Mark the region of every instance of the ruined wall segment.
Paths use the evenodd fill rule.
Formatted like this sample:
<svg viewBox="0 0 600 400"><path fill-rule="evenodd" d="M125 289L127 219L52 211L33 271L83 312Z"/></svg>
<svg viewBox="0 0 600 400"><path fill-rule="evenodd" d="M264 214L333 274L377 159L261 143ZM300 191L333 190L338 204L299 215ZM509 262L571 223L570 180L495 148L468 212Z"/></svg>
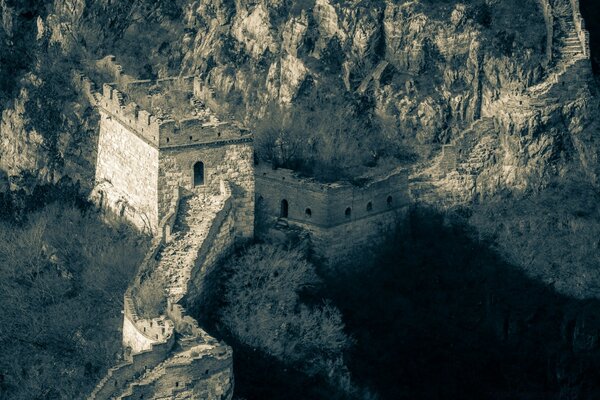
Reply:
<svg viewBox="0 0 600 400"><path fill-rule="evenodd" d="M408 172L404 170L397 170L385 176L375 177L360 186L340 182L329 184L320 183L310 179L302 178L290 170L280 168L273 170L269 164L262 163L256 169L256 181L257 211L270 221L278 219L280 224L296 227L308 232L316 255L331 264L347 261L357 254L378 246L386 239L405 215L410 200L408 190Z"/></svg>
<svg viewBox="0 0 600 400"><path fill-rule="evenodd" d="M237 242L252 238L254 231L254 179L252 137L248 131L231 121L221 121L194 94L192 77L165 78L156 81L138 80L124 74L112 56L97 63L115 81L103 85L101 94L94 92L94 86L82 76L75 76L82 91L94 99L102 117L96 186L93 197L97 202L134 223L137 227L154 235L151 247L140 266L137 274L124 299L123 337L126 360L110 370L91 395L89 399L172 398L231 399L233 392L232 352L230 347L217 341L200 328L195 320L186 314L181 303L200 295L205 277L221 258L230 253ZM135 298L140 284L153 274L163 279L168 307L164 315L150 319L141 318L137 312Z"/></svg>
<svg viewBox="0 0 600 400"><path fill-rule="evenodd" d="M153 345L166 342L170 340L174 333L174 326L172 322L163 316L155 318L149 319L140 318L136 311L130 291L129 290L124 299L123 347L129 347L134 354L147 350L151 350Z"/></svg>
<svg viewBox="0 0 600 400"><path fill-rule="evenodd" d="M195 304L197 298L201 298L205 290L204 284L206 276L212 272L220 260L226 255L230 254L234 248L236 236L235 231L240 227L236 223L233 208L234 199L230 197L215 217L206 238L199 249L197 257L195 261L195 267L192 272L188 285L188 294L185 301L191 304Z"/></svg>
<svg viewBox="0 0 600 400"><path fill-rule="evenodd" d="M582 49L583 54L588 60L590 57L590 43L589 32L585 28L585 22L581 13L579 0L570 0L571 5L573 14L573 21Z"/></svg>

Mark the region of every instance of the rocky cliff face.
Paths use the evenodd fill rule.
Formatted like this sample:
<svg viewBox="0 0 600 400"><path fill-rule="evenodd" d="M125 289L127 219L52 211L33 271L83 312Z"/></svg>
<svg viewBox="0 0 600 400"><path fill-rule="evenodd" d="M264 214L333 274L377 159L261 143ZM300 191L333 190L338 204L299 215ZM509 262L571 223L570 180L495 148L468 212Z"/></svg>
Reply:
<svg viewBox="0 0 600 400"><path fill-rule="evenodd" d="M3 80L8 79L11 85L2 85L2 96L0 131L0 168L8 176L13 188L21 187L23 174L31 173L42 181L56 181L66 174L75 181L80 181L84 188L91 189L94 171L97 118L90 106L76 91L71 82L72 62L66 62L66 57L52 48L67 40L59 34L59 28L64 26L52 12L61 12L62 17L79 13L82 5L75 2L67 4L47 5L35 1L25 4L6 0L1 3L2 25L0 32L2 39L2 56L10 62L2 72Z"/></svg>
<svg viewBox="0 0 600 400"><path fill-rule="evenodd" d="M164 8L134 10L123 6L124 17L102 25L103 18L112 15L104 1L53 4L36 14L28 30L39 39L81 49L88 43L77 43L77 27L94 26L98 34L82 33L81 37L110 37L108 24L121 33L94 45L98 55L114 52L129 62L137 76L199 73L224 108L253 127L261 123L261 118L273 119L272 109L276 106L280 118L306 114L314 96L324 98L340 116L354 106L353 119L375 125L381 141L399 146L420 157L413 165L418 182L435 177L434 190L452 194L452 199L462 201L508 189L520 191L544 186L550 177L582 168L597 183L598 159L595 131L589 127L598 105L585 85L569 85L566 96L555 96L562 106L532 113L523 112L521 94L547 81L559 66L559 45L569 38L569 19L573 19L570 3L562 0L493 1L469 2L399 1L263 0L182 1L174 3L182 9L175 17L148 17L152 12L165 13ZM35 158L35 134L21 128L17 102L4 110L3 136L11 143L31 143L17 157L17 149L3 146L2 166L13 173L19 169L40 168ZM147 30L165 34L143 56L150 58L140 63L129 40L149 41L137 21L146 18ZM446 143L461 149L457 166L467 167L468 173L450 171L436 161ZM373 154L366 159L368 165L397 162L382 150L358 144L355 150ZM14 32L15 7L3 7L5 32ZM305 146L321 147L323 140L311 136L308 116Z"/></svg>
<svg viewBox="0 0 600 400"><path fill-rule="evenodd" d="M454 201L462 201L493 194L506 189L519 191L542 188L552 176L583 168L593 182L597 180L597 156L594 130L588 127L596 113L597 103L583 82L589 75L589 64L584 61L569 74L579 74L582 79L560 81L563 90L524 100L520 97L531 88L556 78L556 70L566 69L560 48L575 44L572 5L564 1L486 2L465 4L458 2L343 2L316 0L297 3L282 1L192 2L186 10L187 50L181 69L186 73L200 73L219 99L251 124L266 113L268 105L275 103L291 114L304 112L307 93L334 92L347 99L362 99L364 116L374 114L391 141L404 144L423 157L415 171L418 176L431 164L443 144L455 144L465 151L462 162L480 163L466 174L459 172L442 183L442 191L452 193ZM439 166L424 174L444 176L448 171ZM490 120L470 126L482 117ZM538 101L534 111L528 104Z"/></svg>
<svg viewBox="0 0 600 400"><path fill-rule="evenodd" d="M480 116L483 97L490 97L507 90L523 88L539 80L542 73L543 43L545 32L543 17L534 0L520 6L532 12L523 21L529 26L523 30L514 19L518 14L504 5L468 7L461 3L440 5L428 2L340 2L318 0L298 3L278 1L204 3L198 1L190 4L186 15L188 25L195 28L183 66L184 72L204 72L206 81L220 93L227 95L235 93L242 97L244 106L255 114L257 103L250 99L261 99L263 104L272 99L282 105L291 105L308 83L318 87L340 87L352 95L367 95L375 101L375 108L380 115L394 120L398 129L424 143L445 142L454 130Z"/></svg>

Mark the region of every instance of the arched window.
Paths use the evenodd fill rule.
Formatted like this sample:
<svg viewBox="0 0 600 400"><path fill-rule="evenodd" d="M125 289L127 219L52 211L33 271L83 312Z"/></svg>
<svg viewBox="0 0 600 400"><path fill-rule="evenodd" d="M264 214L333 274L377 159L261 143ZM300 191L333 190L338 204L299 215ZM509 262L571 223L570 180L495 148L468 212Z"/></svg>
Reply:
<svg viewBox="0 0 600 400"><path fill-rule="evenodd" d="M370 212L373 209L372 202L368 202L366 208L366 210Z"/></svg>
<svg viewBox="0 0 600 400"><path fill-rule="evenodd" d="M204 185L204 166L203 162L199 161L194 164L193 170L194 176L193 178L194 186L199 186Z"/></svg>
<svg viewBox="0 0 600 400"><path fill-rule="evenodd" d="M388 207L391 207L392 205L393 199L391 195L387 197L387 203Z"/></svg>
<svg viewBox="0 0 600 400"><path fill-rule="evenodd" d="M284 198L281 202L280 213L280 217L283 218L287 218L288 216L288 201L285 199Z"/></svg>
<svg viewBox="0 0 600 400"><path fill-rule="evenodd" d="M310 208L306 208L305 213L306 216L310 218L312 216L312 212Z"/></svg>
<svg viewBox="0 0 600 400"><path fill-rule="evenodd" d="M345 213L346 218L350 218L351 216L351 207L347 207L349 208L346 208Z"/></svg>

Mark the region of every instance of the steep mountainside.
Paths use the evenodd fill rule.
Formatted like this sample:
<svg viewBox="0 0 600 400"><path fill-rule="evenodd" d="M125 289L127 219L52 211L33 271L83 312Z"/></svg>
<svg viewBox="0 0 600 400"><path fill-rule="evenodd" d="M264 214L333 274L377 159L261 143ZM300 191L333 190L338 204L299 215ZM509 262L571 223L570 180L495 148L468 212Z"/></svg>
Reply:
<svg viewBox="0 0 600 400"><path fill-rule="evenodd" d="M25 169L35 169L50 178L52 169L88 180L84 172L94 160L94 127L87 105L74 95L58 96L61 103L74 103L73 112L56 111L62 116L51 128L65 133L48 139L31 114L48 107L26 108L36 78L45 83L54 72L32 60L62 58L78 64L113 53L127 72L143 79L178 74L200 74L222 109L256 129L258 155L327 180L357 176L367 167L385 169L400 162L414 167L417 182L435 177L434 191L451 192L453 200L463 201L503 191L542 189L553 176L583 171L597 184L598 160L594 126L589 127L599 105L584 81L571 84L559 94L547 91L548 82L557 79L557 71L569 69L570 52L561 50L578 44L572 2L564 0L488 1L390 1L278 0L238 1L116 2L75 0L47 5L33 1L28 8L3 1L3 33L8 43L19 43L32 62L21 67L26 81L16 84L4 106L0 166L13 176ZM484 159L483 167L448 177L444 163L427 172L446 143L465 151L459 164ZM417 183L415 193L428 193L433 185ZM520 97L536 90L545 94L523 102ZM47 153L56 153L57 165L46 165ZM577 65L577 74L587 77L585 60ZM69 87L68 78L48 86ZM36 38L34 46L20 42L27 37ZM539 108L527 113L530 102Z"/></svg>
<svg viewBox="0 0 600 400"><path fill-rule="evenodd" d="M418 160L417 171L429 166L443 144L466 140L474 143L460 145L478 157L477 143L484 138L496 161L476 172L484 177L479 185L462 176L444 186L464 200L479 194L492 194L505 189L523 190L543 187L551 176L583 167L594 181L597 177L597 155L588 153L593 141L585 129L597 111L597 104L584 84L571 85L561 93L544 94L559 107L536 114L527 112L519 95L539 83L541 92L547 80L555 79L556 71L569 69L564 60L576 54L560 50L566 46L578 46L572 8L569 2L555 1L545 9L540 1L474 2L470 3L421 1L415 2L371 1L341 2L318 0L293 5L283 1L192 3L186 12L188 50L181 69L187 73L202 73L218 99L229 106L229 110L253 124L260 116L292 121L268 126L257 124L258 133L267 132L258 150L288 165L315 173L320 168L331 168L335 162L349 167L394 163L389 157ZM317 154L314 168L307 167L311 152ZM280 106L278 117L273 118L272 104ZM575 72L583 77L590 73L583 67ZM470 125L483 116L482 124ZM343 115L345 120L337 120L335 113ZM293 132L299 124L304 132Z"/></svg>

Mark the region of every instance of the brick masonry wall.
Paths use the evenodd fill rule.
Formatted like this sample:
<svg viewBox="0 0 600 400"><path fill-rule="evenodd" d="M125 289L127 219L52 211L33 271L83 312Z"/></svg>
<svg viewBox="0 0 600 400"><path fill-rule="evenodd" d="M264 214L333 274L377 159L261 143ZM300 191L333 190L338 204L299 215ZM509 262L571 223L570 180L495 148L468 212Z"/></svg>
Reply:
<svg viewBox="0 0 600 400"><path fill-rule="evenodd" d="M256 195L259 209L272 218L277 218L281 216L281 202L286 199L288 206L288 220L323 227L331 227L372 217L380 213L403 207L410 202L408 191L408 175L406 171L398 171L388 176L379 178L363 186L356 186L346 183L323 184L311 180L299 178L291 171L286 169L272 170L269 165L263 163L256 168Z"/></svg>
<svg viewBox="0 0 600 400"><path fill-rule="evenodd" d="M273 170L267 165L261 165L256 170L256 184L257 210L268 222L281 217L281 202L285 199L288 205L288 217L283 219L290 225L307 231L316 255L331 264L347 261L382 244L404 216L410 200L408 190L408 175L406 171L398 171L388 176L378 178L360 187L344 183L324 184L296 177L290 170L283 169Z"/></svg>
<svg viewBox="0 0 600 400"><path fill-rule="evenodd" d="M101 115L96 172L96 183L109 182L104 190L113 191L105 197L111 199L111 204L105 204L118 215L124 215L137 227L141 230L156 233L159 220L157 203L158 199L157 183L158 179L158 150L144 141L113 118L101 110Z"/></svg>
<svg viewBox="0 0 600 400"><path fill-rule="evenodd" d="M239 238L247 239L253 237L254 221L254 196L255 186L254 181L253 152L252 143L241 142L243 143L206 146L192 146L161 150L159 166L159 215L163 215L168 209L173 193L174 188L179 185L189 190L193 188L193 167L196 162L202 161L204 165L204 190L215 194L219 193L221 180L228 182L231 188L233 200L233 209L235 214L236 234Z"/></svg>
<svg viewBox="0 0 600 400"><path fill-rule="evenodd" d="M129 347L134 354L143 351L151 349L154 344L168 341L170 337L174 334L174 327L172 322L163 316L155 318L149 319L140 318L136 312L134 302L128 290L124 298L123 344L125 348Z"/></svg>
<svg viewBox="0 0 600 400"><path fill-rule="evenodd" d="M313 250L318 258L327 265L336 265L353 264L371 256L394 232L398 225L404 221L407 215L408 205L364 219L357 223L348 223L329 228L323 228L311 225L294 222L290 224L301 228L308 232Z"/></svg>
<svg viewBox="0 0 600 400"><path fill-rule="evenodd" d="M177 398L183 398L209 400L219 400L231 398L233 390L233 374L232 357L224 360L208 355L203 355L185 362L166 366L166 373L150 385L133 386L131 391L126 395L122 397L123 400L128 399Z"/></svg>
<svg viewBox="0 0 600 400"><path fill-rule="evenodd" d="M146 370L154 367L166 359L172 348L175 340L174 334L167 342L156 344L150 349L134 355L132 355L131 359L110 369L102 380L98 384L96 388L88 398L88 400L112 399L116 393L120 392L125 388L128 383L142 375Z"/></svg>

